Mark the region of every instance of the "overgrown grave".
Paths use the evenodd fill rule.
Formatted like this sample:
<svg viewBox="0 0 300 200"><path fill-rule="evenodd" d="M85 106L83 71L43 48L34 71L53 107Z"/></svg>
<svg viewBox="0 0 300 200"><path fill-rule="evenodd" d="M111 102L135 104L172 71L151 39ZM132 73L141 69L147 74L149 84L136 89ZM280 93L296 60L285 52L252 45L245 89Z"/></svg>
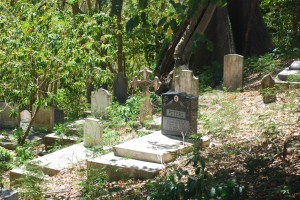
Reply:
<svg viewBox="0 0 300 200"><path fill-rule="evenodd" d="M110 180L115 180L131 178L137 178L146 179L156 176L159 172L176 159L176 155L184 154L191 151L193 144L189 141L185 141L185 136L192 135L197 133L198 96L189 95L182 92L174 92L163 95L162 130L153 132L153 133L113 146L113 153L111 153L93 158L87 160L87 165L88 171L102 170L106 172ZM151 83L147 78L149 75L149 71L144 70L145 78L144 82L140 81L136 78L133 82L135 88L137 87L137 83L144 83L145 87L144 91L147 95L147 90ZM193 76L188 76L193 79L190 82L194 80Z"/></svg>

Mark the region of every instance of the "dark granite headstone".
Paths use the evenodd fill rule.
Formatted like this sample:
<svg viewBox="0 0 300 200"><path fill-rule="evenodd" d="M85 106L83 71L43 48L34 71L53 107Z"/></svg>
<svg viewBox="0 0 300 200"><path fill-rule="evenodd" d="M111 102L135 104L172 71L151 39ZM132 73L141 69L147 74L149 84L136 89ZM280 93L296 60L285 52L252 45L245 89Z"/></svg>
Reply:
<svg viewBox="0 0 300 200"><path fill-rule="evenodd" d="M198 102L198 97L181 92L171 92L162 94L162 133L166 135L182 136L182 134L186 135L197 134L197 124Z"/></svg>
<svg viewBox="0 0 300 200"><path fill-rule="evenodd" d="M116 98L117 98L118 102L123 103L125 103L127 99L127 94L128 82L127 77L124 76L124 73L117 73L119 74L115 77L113 87L113 93Z"/></svg>

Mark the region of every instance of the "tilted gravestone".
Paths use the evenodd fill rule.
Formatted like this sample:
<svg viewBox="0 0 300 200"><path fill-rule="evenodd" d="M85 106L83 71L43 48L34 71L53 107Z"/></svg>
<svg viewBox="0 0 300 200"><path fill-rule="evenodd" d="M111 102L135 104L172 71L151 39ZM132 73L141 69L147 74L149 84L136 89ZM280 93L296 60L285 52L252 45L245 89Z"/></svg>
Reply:
<svg viewBox="0 0 300 200"><path fill-rule="evenodd" d="M235 91L239 88L242 88L243 84L243 56L235 54L229 54L224 56L224 68L223 79L224 85L222 85L228 89L228 91Z"/></svg>
<svg viewBox="0 0 300 200"><path fill-rule="evenodd" d="M153 71L149 70L147 68L139 72L143 78L142 80L138 80L137 76L133 78L132 85L133 89L137 89L138 85L139 86L143 89L142 94L142 95L144 98L142 105L141 103L139 119L142 122L149 118L152 118L153 108L150 98L150 94L149 87L152 85L155 91L159 89L160 84L161 84L157 76L153 81L150 80L150 76L152 72Z"/></svg>
<svg viewBox="0 0 300 200"><path fill-rule="evenodd" d="M92 146L101 145L103 131L103 127L101 123L100 124L100 120L92 118L86 118L84 126L84 146Z"/></svg>
<svg viewBox="0 0 300 200"><path fill-rule="evenodd" d="M199 96L199 79L193 76L193 72L190 70L181 70L175 77L175 88L174 86L175 92L184 92L195 96Z"/></svg>
<svg viewBox="0 0 300 200"><path fill-rule="evenodd" d="M261 81L261 87L262 91L261 91L263 98L263 102L266 103L271 103L276 101L275 80L274 82L274 80L270 74L268 74L263 77Z"/></svg>
<svg viewBox="0 0 300 200"><path fill-rule="evenodd" d="M18 200L19 198L18 192L16 191L9 190L5 190L0 188L0 199L3 200Z"/></svg>
<svg viewBox="0 0 300 200"><path fill-rule="evenodd" d="M64 112L61 110L55 107L51 106L44 108L39 108L39 109L33 123L33 129L42 131L51 132L53 129L55 124L62 123L64 122ZM36 109L34 107L33 112L34 114Z"/></svg>
<svg viewBox="0 0 300 200"><path fill-rule="evenodd" d="M95 116L100 116L106 113L108 107L110 107L112 103L112 95L106 90L101 88L96 91L93 91L91 95L91 114Z"/></svg>
<svg viewBox="0 0 300 200"><path fill-rule="evenodd" d="M125 103L127 99L128 96L127 93L128 82L127 77L125 77L124 73L120 72L122 73L117 73L119 74L115 77L113 85L113 95L117 98L118 102L123 103Z"/></svg>
<svg viewBox="0 0 300 200"><path fill-rule="evenodd" d="M188 95L182 92L170 92L162 94L162 133L166 135L183 136L189 135L197 133L197 125L198 103L198 96Z"/></svg>
<svg viewBox="0 0 300 200"><path fill-rule="evenodd" d="M12 106L9 104L4 102L0 102L0 127L5 128L14 128L19 127L20 123L20 116L18 107L16 105ZM16 118L11 117L11 113L13 112L16 112L17 114Z"/></svg>

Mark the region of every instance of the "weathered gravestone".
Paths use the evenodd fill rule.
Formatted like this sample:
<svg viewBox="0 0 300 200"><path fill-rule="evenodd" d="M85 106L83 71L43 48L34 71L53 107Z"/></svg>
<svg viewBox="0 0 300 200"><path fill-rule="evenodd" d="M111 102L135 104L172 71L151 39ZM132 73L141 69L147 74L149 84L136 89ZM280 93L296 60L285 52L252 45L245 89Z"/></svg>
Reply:
<svg viewBox="0 0 300 200"><path fill-rule="evenodd" d="M106 90L101 88L96 91L93 91L91 95L91 114L95 116L100 116L106 113L108 107L110 107L112 103L112 95Z"/></svg>
<svg viewBox="0 0 300 200"><path fill-rule="evenodd" d="M84 126L84 146L92 146L101 145L103 131L103 127L100 122L100 120L92 118L86 118Z"/></svg>
<svg viewBox="0 0 300 200"><path fill-rule="evenodd" d="M184 136L198 133L197 132L197 124L198 102L198 96L188 95L182 92L181 93L175 92L171 92L162 94L162 133L168 135L180 136Z"/></svg>
<svg viewBox="0 0 300 200"><path fill-rule="evenodd" d="M0 102L0 127L5 128L14 128L19 127L20 123L20 116L18 107L16 105L14 106L9 105L8 103ZM11 113L13 112L16 112L17 114L16 118L11 117Z"/></svg>
<svg viewBox="0 0 300 200"><path fill-rule="evenodd" d="M150 98L150 94L149 87L152 85L155 91L159 89L161 83L160 82L158 78L159 77L155 77L154 81L151 81L150 78L152 71L147 69L143 69L145 70L140 71L140 75L141 74L143 78L142 80L138 80L138 78L136 77L134 77L132 83L133 89L137 89L138 85L139 86L143 89L142 94L143 98L144 97L142 105L141 103L139 119L142 122L149 118L152 118L153 109L152 104Z"/></svg>
<svg viewBox="0 0 300 200"><path fill-rule="evenodd" d="M127 99L127 92L128 82L127 77L125 77L124 73L120 72L122 73L118 73L117 77L115 77L113 85L113 93L116 98L117 98L118 102L123 103L125 103Z"/></svg>
<svg viewBox="0 0 300 200"><path fill-rule="evenodd" d="M228 91L235 91L239 88L242 88L243 84L243 56L235 54L229 54L224 56L224 68L223 79L224 85L222 85L228 89Z"/></svg>
<svg viewBox="0 0 300 200"><path fill-rule="evenodd" d="M39 109L33 123L33 129L42 131L51 132L53 129L55 124L62 123L64 122L64 112L61 110L52 106L48 106L50 107L43 108L39 108ZM34 114L36 109L34 107L33 112Z"/></svg>
<svg viewBox="0 0 300 200"><path fill-rule="evenodd" d="M268 74L263 77L261 81L261 87L262 91L261 91L263 98L263 102L266 103L271 103L276 101L275 80L274 82L274 80L270 74Z"/></svg>
<svg viewBox="0 0 300 200"><path fill-rule="evenodd" d="M199 79L193 76L193 72L190 70L181 70L175 77L175 88L174 86L175 92L184 92L195 96L199 96Z"/></svg>

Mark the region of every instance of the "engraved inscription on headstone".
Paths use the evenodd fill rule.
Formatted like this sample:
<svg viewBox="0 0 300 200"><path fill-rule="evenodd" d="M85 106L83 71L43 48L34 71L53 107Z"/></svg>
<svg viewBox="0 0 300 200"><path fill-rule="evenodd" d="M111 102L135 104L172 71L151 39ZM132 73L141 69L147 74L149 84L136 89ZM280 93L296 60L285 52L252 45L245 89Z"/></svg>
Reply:
<svg viewBox="0 0 300 200"><path fill-rule="evenodd" d="M197 133L197 123L198 101L198 97L181 92L171 92L162 94L163 107L162 110L162 133L168 135L182 136L182 134L189 135Z"/></svg>

